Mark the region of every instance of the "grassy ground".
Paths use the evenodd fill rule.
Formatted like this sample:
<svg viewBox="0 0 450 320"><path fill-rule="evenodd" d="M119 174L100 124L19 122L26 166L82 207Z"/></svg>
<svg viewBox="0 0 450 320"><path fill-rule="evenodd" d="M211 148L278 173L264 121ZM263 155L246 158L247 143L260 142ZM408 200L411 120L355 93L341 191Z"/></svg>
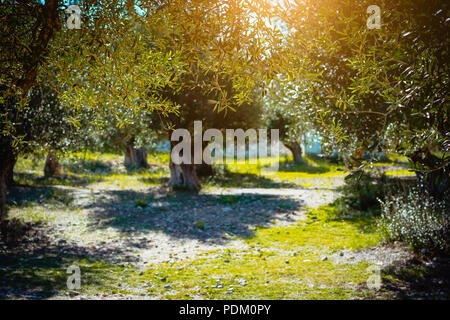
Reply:
<svg viewBox="0 0 450 320"><path fill-rule="evenodd" d="M54 295L63 296L71 291L65 288L67 275L64 269L73 264L78 265L81 269L83 287L77 292L82 296L105 294L109 296L128 295L167 299L206 298L251 299L331 299L372 298L379 296L378 292L368 289L366 285L369 263L360 263L356 265L338 264L324 258L343 249L360 249L375 245L380 241L379 237L373 229L363 229L371 224L369 220L364 222L340 219L329 219L328 213L333 211L332 207L326 207L310 210L306 221L287 227L257 228L253 236L238 239L248 244L248 248L244 250L228 249L214 250L202 253L194 259L186 259L146 265L140 268L128 263L114 264L76 248L63 251L59 244L55 247L39 248L32 251L30 256L26 253L2 259L1 266L3 270L1 287L29 292L30 297L50 297ZM24 214L33 221L45 222L45 217L30 216L25 211ZM13 296L17 294L14 290L8 293Z"/></svg>
<svg viewBox="0 0 450 320"><path fill-rule="evenodd" d="M337 202L307 209L298 201L289 197L265 196L195 195L171 192L157 196L153 191L168 179L167 155L149 156L150 170L129 172L120 165L120 155L76 154L62 161L66 176L61 178L42 178L43 160L20 159L16 168L15 181L25 186L12 190L9 199L9 218L16 231L14 243L0 246L0 298L63 298L70 297L93 298L208 299L365 299L398 297L397 285L406 283L404 269L385 267L380 276L384 284L378 291L367 286L374 261L366 260L349 263L338 260L349 252L362 252L381 245L382 239L376 228L376 217L365 212L348 212ZM281 163L279 172L264 171L270 160L254 165L239 163L229 166L213 178L202 180L206 190L248 187L274 189L296 189L335 188L335 178L341 179L345 173L341 165L310 157L299 165L291 165L288 161ZM67 290L67 268L72 264L81 268L81 289ZM429 272L428 268L417 265L409 268L409 279L424 278ZM291 214L299 218L281 223L278 219ZM167 259L155 259L158 253L168 255ZM164 247L165 242L173 243L172 247Z"/></svg>

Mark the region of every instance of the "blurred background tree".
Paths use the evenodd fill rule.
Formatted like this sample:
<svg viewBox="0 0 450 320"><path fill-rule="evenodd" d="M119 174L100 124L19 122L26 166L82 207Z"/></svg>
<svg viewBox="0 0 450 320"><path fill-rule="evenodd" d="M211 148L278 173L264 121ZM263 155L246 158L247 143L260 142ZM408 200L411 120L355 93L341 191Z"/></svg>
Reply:
<svg viewBox="0 0 450 320"><path fill-rule="evenodd" d="M263 115L266 126L271 129L278 129L281 142L292 152L294 163L302 163L302 154L306 151L302 149L302 145L306 145L306 141L302 141L306 133L314 128L314 118L309 101L309 92L306 82L299 85L285 81L281 85L277 80L273 80L269 90L263 101L264 109Z"/></svg>

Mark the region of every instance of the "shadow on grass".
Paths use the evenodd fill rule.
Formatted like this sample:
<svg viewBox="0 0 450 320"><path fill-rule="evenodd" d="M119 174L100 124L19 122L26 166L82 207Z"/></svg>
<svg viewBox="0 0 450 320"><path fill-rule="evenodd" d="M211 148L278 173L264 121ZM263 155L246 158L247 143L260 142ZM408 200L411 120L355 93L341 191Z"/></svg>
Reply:
<svg viewBox="0 0 450 320"><path fill-rule="evenodd" d="M394 265L382 271L383 288L394 293L396 298L405 299L431 299L448 300L450 293L450 257L437 257L431 262L425 262L414 258L398 265Z"/></svg>
<svg viewBox="0 0 450 320"><path fill-rule="evenodd" d="M55 187L47 186L33 187L27 186L14 186L9 188L9 192L7 198L7 204L10 205L23 207L27 207L44 204L50 204L48 203L57 204L55 203L67 206L67 205L71 204L74 199L73 191L69 190Z"/></svg>
<svg viewBox="0 0 450 320"><path fill-rule="evenodd" d="M376 232L378 228L377 223L378 212L360 211L350 207L346 203L346 199L342 197L337 199L332 203L315 208L311 208L308 212L308 218L314 221L337 222L344 222L355 227L359 231L362 233L372 233Z"/></svg>
<svg viewBox="0 0 450 320"><path fill-rule="evenodd" d="M19 173L14 173L15 181L18 185L31 186L44 186L59 185L75 187L79 187L86 186L90 184L102 181L103 179L96 177L92 177L86 176L82 177L75 175L68 175L66 174L60 177L47 177L37 174L31 173L17 172Z"/></svg>
<svg viewBox="0 0 450 320"><path fill-rule="evenodd" d="M165 184L169 181L169 171L167 166L167 168L163 167L157 167L155 166L146 171L154 175L150 176L140 177L137 180L150 185L157 185L161 186Z"/></svg>
<svg viewBox="0 0 450 320"><path fill-rule="evenodd" d="M136 169L124 171L104 171L82 172L76 173L69 171L71 174L65 174L59 177L46 177L35 173L23 172L14 173L15 177L16 186L28 186L32 187L53 186L62 185L60 186L77 187L84 187L88 185L105 181L105 179L116 175L125 176L137 176L148 173L156 175L154 176L138 178L138 179L145 183L154 185L157 184L163 184L168 181L168 178L160 175L166 171L162 168L153 166L148 169Z"/></svg>
<svg viewBox="0 0 450 320"><path fill-rule="evenodd" d="M168 193L164 195L132 191L123 191L115 190L107 192L109 201L95 203L89 206L90 212L90 228L94 230L112 227L122 232L132 235L153 231L160 231L174 238L183 239L195 239L201 241L216 243L223 243L228 236L247 237L254 237L255 226L268 226L276 218L290 220L289 213L300 208L304 205L302 200L285 198L275 195L262 195L249 193L237 195L225 195L195 194L180 191Z"/></svg>
<svg viewBox="0 0 450 320"><path fill-rule="evenodd" d="M335 167L342 163L337 161L333 163L330 161L321 158L316 155L308 155L306 160L305 158L299 163L295 163L291 161L284 161L280 162L279 171L284 172L302 172L312 174L321 174L325 173L330 172L337 169Z"/></svg>
<svg viewBox="0 0 450 320"><path fill-rule="evenodd" d="M154 164L149 164L149 168L124 167L122 167L115 161L88 160L82 159L69 159L67 164L65 166L66 170L76 174L91 175L105 177L111 176L117 174L130 176L149 172L152 173L157 173L162 170L165 170L161 166Z"/></svg>
<svg viewBox="0 0 450 320"><path fill-rule="evenodd" d="M269 178L260 175L249 173L245 173L231 172L226 169L223 173L212 176L214 177L201 178L202 183L209 186L218 187L230 188L234 187L239 188L298 188L298 185L290 182L280 181L276 181Z"/></svg>
<svg viewBox="0 0 450 320"><path fill-rule="evenodd" d="M137 178L139 179L137 180L150 185L163 185L169 182L169 177L146 177L144 178Z"/></svg>
<svg viewBox="0 0 450 320"><path fill-rule="evenodd" d="M24 223L15 219L9 222L10 233L14 232L14 237L7 243L0 241L0 299L15 299L19 298L34 299L46 299L59 294L63 294L67 287L67 281L68 277L67 268L72 265L80 266L82 288L102 288L114 286L114 275L110 273L114 266L102 260L106 253L90 248L80 247L72 243L67 243L62 240L56 243L48 238L46 229L40 223ZM108 254L116 256L121 253L115 252Z"/></svg>

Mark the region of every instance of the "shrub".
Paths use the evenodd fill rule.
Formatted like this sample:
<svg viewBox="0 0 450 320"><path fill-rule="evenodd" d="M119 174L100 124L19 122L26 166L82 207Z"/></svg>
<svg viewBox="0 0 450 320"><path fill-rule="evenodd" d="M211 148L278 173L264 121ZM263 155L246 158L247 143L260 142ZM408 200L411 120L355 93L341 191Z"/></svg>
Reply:
<svg viewBox="0 0 450 320"><path fill-rule="evenodd" d="M374 177L369 173L362 171L354 171L345 178L346 183L343 189L343 193L347 203L351 207L358 210L365 211L378 206L377 199L384 195L384 185L385 176L381 176L381 178Z"/></svg>
<svg viewBox="0 0 450 320"><path fill-rule="evenodd" d="M369 172L361 170L357 170L348 175L345 179L345 185L341 189L346 207L355 210L379 214L380 210L380 206L379 199L384 199L388 196L394 194L404 193L416 184L415 179L408 179L396 177L391 177L375 172Z"/></svg>
<svg viewBox="0 0 450 320"><path fill-rule="evenodd" d="M379 224L386 239L391 241L396 240L403 241L409 244L416 250L423 249L435 252L450 253L450 230L449 207L443 202L437 201L426 193L416 188L412 188L408 193L389 197L380 202L381 206L381 218Z"/></svg>

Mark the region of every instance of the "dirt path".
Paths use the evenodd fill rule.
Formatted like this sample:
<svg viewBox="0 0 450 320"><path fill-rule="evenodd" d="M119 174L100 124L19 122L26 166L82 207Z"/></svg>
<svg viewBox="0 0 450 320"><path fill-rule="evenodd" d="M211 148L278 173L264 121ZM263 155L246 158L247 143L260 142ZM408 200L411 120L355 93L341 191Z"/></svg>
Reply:
<svg viewBox="0 0 450 320"><path fill-rule="evenodd" d="M72 204L77 208L76 213L72 212L59 213L52 222L54 232L57 238L64 238L79 247L84 247L101 254L106 258L116 261L131 263L140 266L167 261L172 261L194 257L206 251L226 249L248 249L247 243L236 238L251 236L257 226L285 226L294 224L305 217L305 207L316 207L333 201L337 195L333 189L293 188L276 189L250 188L215 188L206 190L197 195L184 193L168 196L167 191L155 188L148 191L98 190L60 187L70 193L74 200ZM145 207L135 206L138 199L151 199Z"/></svg>
<svg viewBox="0 0 450 320"><path fill-rule="evenodd" d="M26 256L55 257L65 254L75 258L74 262L86 256L114 264L145 270L153 268L164 261L176 266L181 260L194 259L207 252L209 259L218 258L229 249L243 250L247 253L256 253L258 248L248 245L246 239L254 236L258 227L285 227L293 225L304 219L307 208L320 206L331 202L339 196L335 187L340 184L342 179L338 179L332 184L327 180L315 179L313 187L279 188L207 188L198 194L171 192L164 188L138 188L126 190L114 185L107 189L101 189L94 185L89 188L52 186L47 188L17 188L14 193L20 196L14 200L19 205L9 213L28 217L32 220L38 218L45 223L32 226L32 231L15 249L7 249L12 257L27 252ZM320 258L339 265L351 265L363 262L378 264L385 269L413 259L414 255L402 245L389 246L380 245L359 251L341 250ZM271 246L263 249L288 257L295 253ZM20 197L24 199L36 199L27 209L26 202L20 205ZM8 291L10 295L22 296L27 293ZM62 295L55 298L70 298Z"/></svg>
<svg viewBox="0 0 450 320"><path fill-rule="evenodd" d="M47 207L44 201L42 206L34 209L43 212L49 229L47 233L50 242L55 244L82 248L91 254L113 262L128 263L141 267L146 265L191 258L208 251L231 249L248 249L246 242L242 240L253 235L257 227L290 226L305 218L306 207L316 207L330 203L337 198L336 187L343 183L343 177L309 179L313 187L284 188L208 188L197 194L179 192L171 194L166 188L153 188L124 190L118 186L111 185L108 189L101 189L94 185L89 188L56 186L52 187L68 199L68 205L58 209ZM371 253L364 253L353 259L371 261ZM344 259L335 259L336 261L345 263ZM26 189L16 191L26 194ZM397 252L393 252L394 256L402 256Z"/></svg>
<svg viewBox="0 0 450 320"><path fill-rule="evenodd" d="M316 207L330 203L337 198L336 186L341 185L343 179L315 179L314 187L282 188L208 188L197 194L179 192L171 193L165 188L136 189L126 190L112 186L107 190L96 188L79 188L58 186L54 188L71 200L67 207L48 210L45 205L35 209L44 212L50 232L46 232L52 243L83 248L89 253L114 262L129 263L141 267L146 265L195 257L209 251L231 249L248 249L247 243L241 239L253 236L257 227L290 226L305 218L306 207ZM356 260L371 260L370 254L363 253ZM340 262L344 259L335 259Z"/></svg>

